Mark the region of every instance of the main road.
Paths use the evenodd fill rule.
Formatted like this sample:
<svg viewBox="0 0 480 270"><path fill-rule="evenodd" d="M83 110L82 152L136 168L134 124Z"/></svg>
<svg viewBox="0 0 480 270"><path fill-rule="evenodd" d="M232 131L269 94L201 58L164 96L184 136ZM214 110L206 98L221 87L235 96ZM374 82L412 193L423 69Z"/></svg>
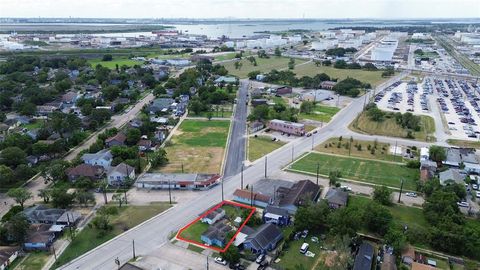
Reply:
<svg viewBox="0 0 480 270"><path fill-rule="evenodd" d="M240 173L242 164L245 159L246 151L246 129L247 107L248 98L247 98L249 83L248 79L240 81L240 85L237 96L237 101L233 118L231 131L230 133L225 165L223 173L223 178L228 178L237 174Z"/></svg>
<svg viewBox="0 0 480 270"><path fill-rule="evenodd" d="M117 258L123 263L129 261L132 257L132 242L134 239L137 256L146 255L163 246L167 242L170 235L196 218L201 213L213 205L220 202L222 198L222 185L224 190L225 199L232 199L234 190L240 187L240 174L235 174L219 185L206 192L198 192L198 197L187 202L175 205L174 207L94 249L59 268L68 270L79 269L117 269L115 262ZM252 184L264 177L265 167L267 176L279 171L289 164L293 158L297 158L317 145L331 137L349 134L348 126L362 110L366 100L362 97L356 99L347 107L339 112L332 121L310 137L301 137L278 149L268 155L268 166L264 165L265 159L261 159L254 162L244 170L244 184ZM393 78L385 84L391 83L398 78Z"/></svg>

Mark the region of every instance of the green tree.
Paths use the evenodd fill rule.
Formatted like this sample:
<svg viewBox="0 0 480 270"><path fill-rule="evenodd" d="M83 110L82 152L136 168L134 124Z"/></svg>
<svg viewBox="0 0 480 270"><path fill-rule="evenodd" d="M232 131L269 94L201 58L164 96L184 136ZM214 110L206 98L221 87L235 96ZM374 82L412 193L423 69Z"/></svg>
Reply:
<svg viewBox="0 0 480 270"><path fill-rule="evenodd" d="M239 262L241 257L238 248L232 245L225 251L225 252L221 254L222 259L223 259L227 261L231 264L235 264Z"/></svg>
<svg viewBox="0 0 480 270"><path fill-rule="evenodd" d="M141 132L139 129L135 128L129 128L126 133L126 143L129 145L134 145L140 140L141 136Z"/></svg>
<svg viewBox="0 0 480 270"><path fill-rule="evenodd" d="M333 187L337 186L339 179L340 181L341 176L341 172L338 170L331 170L333 171L329 171L329 184L332 188Z"/></svg>
<svg viewBox="0 0 480 270"><path fill-rule="evenodd" d="M294 58L290 58L289 62L288 63L288 69L293 70L295 67L295 62Z"/></svg>
<svg viewBox="0 0 480 270"><path fill-rule="evenodd" d="M388 205L392 205L392 192L388 187L384 186L375 186L373 194L373 200L378 202L383 205L390 206Z"/></svg>
<svg viewBox="0 0 480 270"><path fill-rule="evenodd" d="M327 225L327 222L330 211L328 204L324 201L316 204L307 205L309 206L300 207L295 214L295 230L302 230L306 229L313 230L319 230L323 228Z"/></svg>
<svg viewBox="0 0 480 270"><path fill-rule="evenodd" d="M0 186L4 186L9 184L13 182L14 180L13 170L10 168L4 165L0 165Z"/></svg>
<svg viewBox="0 0 480 270"><path fill-rule="evenodd" d="M59 188L55 188L51 191L51 195L52 205L55 207L61 208L63 209L68 208L73 204L75 197L75 195L67 192L67 190Z"/></svg>
<svg viewBox="0 0 480 270"><path fill-rule="evenodd" d="M23 244L28 232L30 225L26 217L21 213L17 213L19 214L14 215L10 220L6 222L5 226L7 233L15 243L22 244Z"/></svg>
<svg viewBox="0 0 480 270"><path fill-rule="evenodd" d="M432 145L429 149L429 153L430 159L438 163L438 164L445 160L446 158L446 153L445 148L436 145Z"/></svg>
<svg viewBox="0 0 480 270"><path fill-rule="evenodd" d="M45 203L49 203L49 202L51 198L51 190L49 189L41 189L38 194L38 196L42 198L44 202Z"/></svg>
<svg viewBox="0 0 480 270"><path fill-rule="evenodd" d="M315 107L315 106L314 102L308 101L304 101L300 106L300 112L308 114L312 113L312 112Z"/></svg>
<svg viewBox="0 0 480 270"><path fill-rule="evenodd" d="M161 148L159 149L150 155L150 160L152 167L156 167L164 165L168 163L168 160L166 152L163 148Z"/></svg>
<svg viewBox="0 0 480 270"><path fill-rule="evenodd" d="M32 198L33 198L32 193L26 189L21 187L17 188L10 189L7 193L7 195L15 200L15 202L19 204L23 210L24 206L24 203L28 200Z"/></svg>
<svg viewBox="0 0 480 270"><path fill-rule="evenodd" d="M282 53L279 47L276 47L274 53L275 56L279 57L283 54Z"/></svg>
<svg viewBox="0 0 480 270"><path fill-rule="evenodd" d="M392 216L388 210L385 207L375 202L366 205L365 210L363 213L363 218L365 226L371 231L378 234L383 236L387 231L389 227L392 220Z"/></svg>
<svg viewBox="0 0 480 270"><path fill-rule="evenodd" d="M393 247L395 255L399 256L405 248L407 243L406 235L400 230L394 227L395 226L390 226L387 233L385 234L384 239L385 243L390 246Z"/></svg>
<svg viewBox="0 0 480 270"><path fill-rule="evenodd" d="M104 56L103 54L102 61L111 61L113 60L113 56L110 54L105 54Z"/></svg>
<svg viewBox="0 0 480 270"><path fill-rule="evenodd" d="M24 151L18 147L14 146L12 147L8 147L4 149L0 152L0 163L9 166L17 167L20 164L25 164L26 162L26 155Z"/></svg>

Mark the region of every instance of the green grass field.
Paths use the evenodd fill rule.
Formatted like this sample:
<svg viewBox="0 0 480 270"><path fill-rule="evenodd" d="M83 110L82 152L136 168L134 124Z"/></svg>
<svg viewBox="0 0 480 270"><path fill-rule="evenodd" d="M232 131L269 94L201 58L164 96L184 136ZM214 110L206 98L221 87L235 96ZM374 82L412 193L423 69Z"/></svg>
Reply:
<svg viewBox="0 0 480 270"><path fill-rule="evenodd" d="M338 138L331 138L321 144L315 148L316 151L331 154L364 158L368 159L372 159L388 161L393 161L400 162L404 160L401 156L397 156L391 155L389 151L390 147L390 144L376 142L376 150L372 153L369 149L368 151L368 146L375 147L375 141L366 141L353 139L351 143L351 147L346 147L347 143L350 144L350 137L344 137L341 142ZM340 144L340 147L337 146Z"/></svg>
<svg viewBox="0 0 480 270"><path fill-rule="evenodd" d="M204 223L199 220L185 229L179 236L186 239L196 241L194 242L202 243L201 239L201 235L208 229L209 225L206 223Z"/></svg>
<svg viewBox="0 0 480 270"><path fill-rule="evenodd" d="M250 136L249 138L248 145L248 160L253 162L254 161L258 159L279 148L285 144L284 142L276 141L272 141L271 137L267 136L262 136L254 137Z"/></svg>
<svg viewBox="0 0 480 270"><path fill-rule="evenodd" d="M321 122L329 122L334 115L341 110L340 109L340 108L322 105L316 105L314 109L310 114L302 113L299 114L299 118L302 119L308 119Z"/></svg>
<svg viewBox="0 0 480 270"><path fill-rule="evenodd" d="M365 113L361 113L349 126L352 130L362 133L373 135L379 135L393 137L397 137L406 138L408 131L397 124L395 118L387 118L380 122L376 122L371 120ZM434 136L435 128L435 123L433 118L429 116L420 115L421 121L420 126L421 130L418 132L413 132L414 140L432 142L436 141Z"/></svg>
<svg viewBox="0 0 480 270"><path fill-rule="evenodd" d="M182 172L183 166L183 172L198 173L218 173L220 172L229 129L230 121L216 120L206 121L208 120L196 120L188 119L183 121L170 141L165 148L170 163L160 168L161 172Z"/></svg>
<svg viewBox="0 0 480 270"><path fill-rule="evenodd" d="M170 208L170 205L166 203L155 203L155 204L144 206L125 206L119 209L120 210L119 214L111 218L111 224L113 225L113 229L102 236L96 228L87 226L81 232L76 235L74 239L60 256L54 265L54 267L60 266L72 260L122 233L127 229L131 229L146 220Z"/></svg>
<svg viewBox="0 0 480 270"><path fill-rule="evenodd" d="M257 66L255 66L248 61L246 57L239 61L242 63L242 67L238 69L235 69L235 61L228 62L223 64L228 71L230 75L236 76L240 78L246 78L249 72L257 70L263 73L267 73L274 69L280 70L288 67L288 63L290 58L284 57L275 57L273 56L267 59L255 57L256 58ZM305 60L295 59L295 64L297 65L306 62ZM292 71L296 73L296 68Z"/></svg>
<svg viewBox="0 0 480 270"><path fill-rule="evenodd" d="M28 253L26 258L20 263L14 267L10 268L12 269L21 270L41 270L46 263L50 254L47 252L38 251L36 252L32 252ZM22 260L22 258L17 258L18 261ZM15 264L18 262L16 261L13 263Z"/></svg>
<svg viewBox="0 0 480 270"><path fill-rule="evenodd" d="M233 53L219 54L214 56L214 61L222 61L234 59L237 53L235 52L231 52Z"/></svg>
<svg viewBox="0 0 480 270"><path fill-rule="evenodd" d="M29 130L40 128L44 125L45 121L40 119L36 119L38 120L33 120L32 122L28 124L22 125L23 128L27 128Z"/></svg>
<svg viewBox="0 0 480 270"><path fill-rule="evenodd" d="M297 77L308 76L312 77L316 75L321 73L325 73L332 78L336 78L342 80L348 77L354 78L366 83L369 83L373 86L379 85L379 84L388 79L389 78L381 78L382 71L369 71L353 69L337 69L330 66L321 66L317 67L314 63L309 63L304 65L296 67L293 72L297 74Z"/></svg>
<svg viewBox="0 0 480 270"><path fill-rule="evenodd" d="M114 57L112 61L103 61L100 59L90 59L89 58L88 63L90 63L92 67L96 67L99 64L103 66L104 67L111 69L115 69L117 64L118 64L119 68L125 65L129 67L136 65L142 65L143 63L144 62L132 60L127 58L118 58Z"/></svg>
<svg viewBox="0 0 480 270"><path fill-rule="evenodd" d="M311 237L309 236L304 240L299 240L291 241L287 250L283 250L283 255L279 256L280 261L276 265L280 266L282 270L283 269L289 270L300 269L313 269L314 264L319 258L321 251L320 247L322 243L315 243L311 241ZM301 247L304 242L309 243L309 251L315 253L315 257L308 257L300 253L299 251ZM298 265L301 265L301 268L298 268Z"/></svg>
<svg viewBox="0 0 480 270"><path fill-rule="evenodd" d="M381 161L368 160L359 158L345 157L316 153L310 153L295 162L290 166L289 170L308 172L306 173L316 174L317 163L319 166L319 173L323 175L328 175L331 170L340 170L342 178L350 179L368 183L400 188L400 184L402 179L404 180L404 189L413 190L417 189L415 183L419 176L419 170L408 168L404 165Z"/></svg>

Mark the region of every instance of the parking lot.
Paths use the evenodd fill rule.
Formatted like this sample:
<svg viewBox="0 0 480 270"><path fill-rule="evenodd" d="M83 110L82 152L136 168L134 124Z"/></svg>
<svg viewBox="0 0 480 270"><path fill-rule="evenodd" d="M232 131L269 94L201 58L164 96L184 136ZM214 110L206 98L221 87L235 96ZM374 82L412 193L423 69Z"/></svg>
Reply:
<svg viewBox="0 0 480 270"><path fill-rule="evenodd" d="M433 117L437 123L436 127L443 126L451 139L470 140L478 140L480 136L480 128L477 126L480 122L480 87L475 83L463 80L444 78L440 78L426 77L422 83L408 82L396 82L383 90L377 94L374 101L381 110L405 113L408 112L419 115L428 115ZM436 112L437 108L442 117L438 117L438 114L433 114L432 109Z"/></svg>

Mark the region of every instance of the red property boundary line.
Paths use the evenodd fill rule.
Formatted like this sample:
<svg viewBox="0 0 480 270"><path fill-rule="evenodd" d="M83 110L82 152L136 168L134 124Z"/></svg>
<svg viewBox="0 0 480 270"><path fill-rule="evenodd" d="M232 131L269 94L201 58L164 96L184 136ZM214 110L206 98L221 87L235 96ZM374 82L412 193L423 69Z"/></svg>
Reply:
<svg viewBox="0 0 480 270"><path fill-rule="evenodd" d="M184 227L179 230L176 236L177 239L190 243L207 248L214 250L221 253L225 252L230 246L234 241L237 236L255 212L256 208L254 207L230 201L222 201L222 202L213 207L194 220ZM181 235L186 229L195 223L200 221L205 216L226 204L238 207L246 208L252 210L248 216L242 224L237 230L233 237L230 240L223 249L216 247L212 246L208 246L202 243L197 242L189 239L183 238Z"/></svg>

